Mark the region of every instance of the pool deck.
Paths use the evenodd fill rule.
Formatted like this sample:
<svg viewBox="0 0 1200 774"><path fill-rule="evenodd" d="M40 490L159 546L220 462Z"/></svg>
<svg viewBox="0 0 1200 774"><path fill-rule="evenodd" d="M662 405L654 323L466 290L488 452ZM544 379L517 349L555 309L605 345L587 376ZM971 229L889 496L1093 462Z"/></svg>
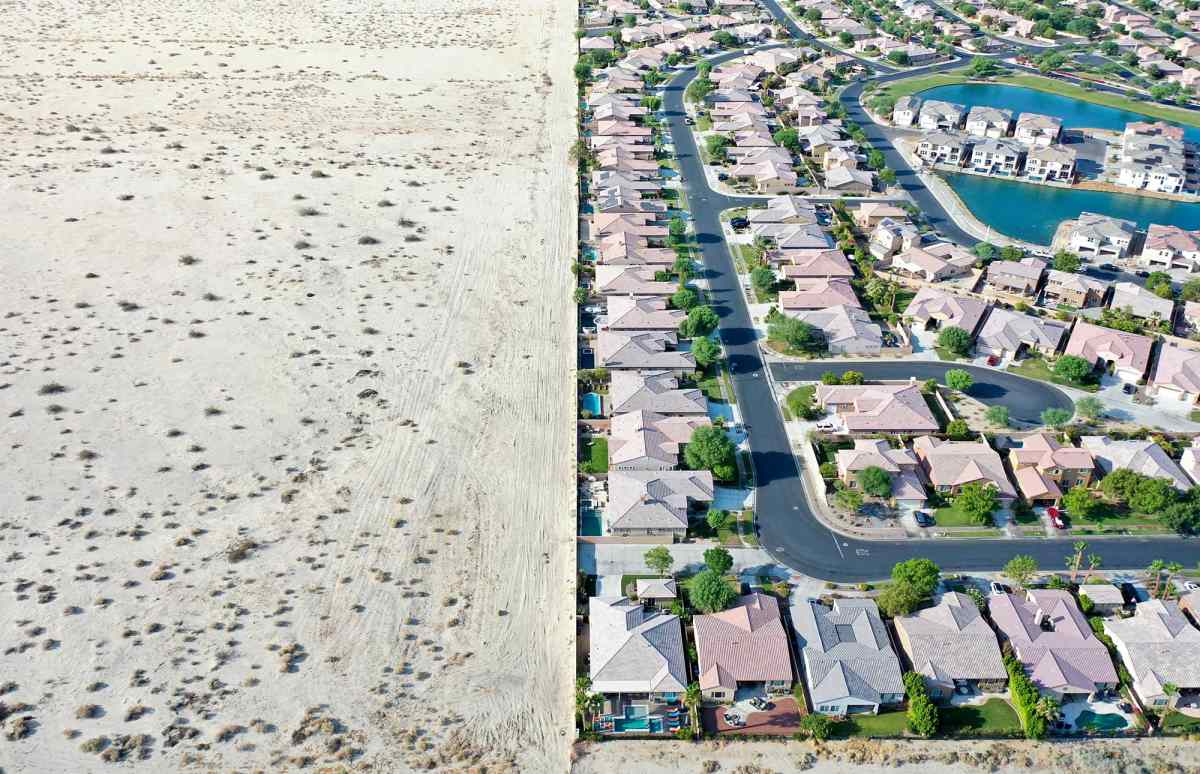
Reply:
<svg viewBox="0 0 1200 774"><path fill-rule="evenodd" d="M1079 729L1076 724L1079 715L1085 711L1089 711L1097 715L1118 715L1126 721L1126 728L1135 728L1135 717L1130 713L1126 713L1121 710L1117 702L1109 701L1075 701L1062 705L1062 716L1064 721L1070 724L1072 731L1081 731L1087 729Z"/></svg>

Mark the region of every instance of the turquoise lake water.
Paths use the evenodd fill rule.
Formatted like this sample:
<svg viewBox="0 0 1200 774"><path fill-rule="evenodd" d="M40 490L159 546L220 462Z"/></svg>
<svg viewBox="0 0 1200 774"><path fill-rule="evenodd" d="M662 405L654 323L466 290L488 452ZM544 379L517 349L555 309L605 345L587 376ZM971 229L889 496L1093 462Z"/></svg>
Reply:
<svg viewBox="0 0 1200 774"><path fill-rule="evenodd" d="M1000 179L961 174L944 174L945 179L977 218L1002 234L1034 243L1049 244L1060 221L1077 218L1080 212L1087 211L1135 221L1143 229L1152 223L1171 224L1190 229L1200 228L1200 204L1183 203L1132 195L1046 187ZM1061 117L1065 128L1095 128L1121 130L1128 121L1153 120L1143 115L1019 87L984 84L962 84L934 88L920 93L921 98L944 100L970 106L985 105L1012 110L1016 114L1023 112L1035 112ZM1200 143L1200 128L1185 127L1185 136L1191 141Z"/></svg>

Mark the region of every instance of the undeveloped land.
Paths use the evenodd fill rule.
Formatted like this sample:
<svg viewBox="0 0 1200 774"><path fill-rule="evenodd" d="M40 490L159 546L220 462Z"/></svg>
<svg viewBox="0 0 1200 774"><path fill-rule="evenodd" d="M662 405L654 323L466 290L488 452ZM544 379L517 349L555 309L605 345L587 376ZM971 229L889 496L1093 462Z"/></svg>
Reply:
<svg viewBox="0 0 1200 774"><path fill-rule="evenodd" d="M573 364L572 258L576 201L567 151L574 137L574 6L555 0L394 0L389 3L128 2L58 6L19 0L0 6L0 318L0 626L0 767L14 771L91 771L124 760L151 771L349 766L380 771L466 767L560 772L568 766L574 646Z"/></svg>

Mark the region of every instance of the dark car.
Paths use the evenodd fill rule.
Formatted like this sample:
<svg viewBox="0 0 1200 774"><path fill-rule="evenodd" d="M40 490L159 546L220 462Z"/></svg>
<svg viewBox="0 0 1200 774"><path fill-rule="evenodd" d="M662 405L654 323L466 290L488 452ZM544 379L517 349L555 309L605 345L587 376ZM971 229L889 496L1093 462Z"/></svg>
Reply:
<svg viewBox="0 0 1200 774"><path fill-rule="evenodd" d="M743 217L736 217L730 221L732 228L739 231L743 230L749 227L749 222L747 218Z"/></svg>
<svg viewBox="0 0 1200 774"><path fill-rule="evenodd" d="M1138 601L1139 597L1136 589L1132 583L1128 582L1122 582L1119 587L1122 595L1123 600L1125 605L1130 606L1135 605Z"/></svg>
<svg viewBox="0 0 1200 774"><path fill-rule="evenodd" d="M717 177L719 181L725 181L729 178L728 174L721 172L723 173L718 173Z"/></svg>
<svg viewBox="0 0 1200 774"><path fill-rule="evenodd" d="M1132 395L1137 392L1137 386L1133 384L1126 384L1122 386L1122 390L1125 394Z"/></svg>
<svg viewBox="0 0 1200 774"><path fill-rule="evenodd" d="M926 511L914 511L914 518L917 524L922 527L927 527L934 526L936 523L932 515Z"/></svg>
<svg viewBox="0 0 1200 774"><path fill-rule="evenodd" d="M1115 272L1120 271L1116 265L1109 263L1103 263L1105 264L1100 264L1098 268L1102 270L1111 272Z"/></svg>
<svg viewBox="0 0 1200 774"><path fill-rule="evenodd" d="M1150 272L1143 270L1139 270L1135 272L1136 276L1140 278L1147 278L1150 276Z"/></svg>

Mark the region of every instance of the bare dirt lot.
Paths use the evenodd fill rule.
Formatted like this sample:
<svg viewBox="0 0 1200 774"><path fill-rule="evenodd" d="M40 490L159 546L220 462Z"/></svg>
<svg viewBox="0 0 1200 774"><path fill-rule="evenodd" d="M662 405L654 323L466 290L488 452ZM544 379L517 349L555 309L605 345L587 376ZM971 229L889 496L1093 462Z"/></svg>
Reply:
<svg viewBox="0 0 1200 774"><path fill-rule="evenodd" d="M124 759L150 771L277 769L336 765L381 771L486 766L491 770L563 771L568 765L573 664L573 281L575 197L567 151L574 137L574 7L555 0L396 0L388 4L196 2L48 5L21 0L0 6L0 269L0 631L0 768L13 771L92 771Z"/></svg>

